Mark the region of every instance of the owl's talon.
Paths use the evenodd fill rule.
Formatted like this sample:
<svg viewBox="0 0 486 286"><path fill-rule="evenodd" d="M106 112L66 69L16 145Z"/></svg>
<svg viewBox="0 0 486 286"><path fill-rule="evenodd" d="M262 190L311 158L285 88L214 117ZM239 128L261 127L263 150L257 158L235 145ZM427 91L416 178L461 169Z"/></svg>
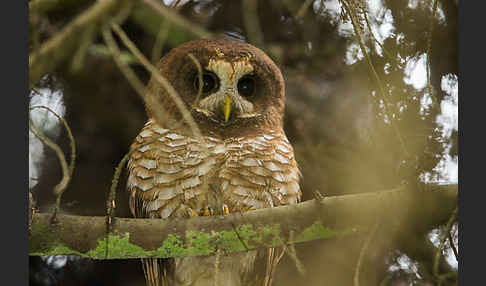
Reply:
<svg viewBox="0 0 486 286"><path fill-rule="evenodd" d="M248 206L241 211L244 212L256 210L256 208L252 205L250 205Z"/></svg>
<svg viewBox="0 0 486 286"><path fill-rule="evenodd" d="M222 207L222 214L225 215L229 215L230 211L229 213L229 209L227 205L225 204L223 204Z"/></svg>
<svg viewBox="0 0 486 286"><path fill-rule="evenodd" d="M215 214L214 209L213 209L209 206L205 207L207 208L203 208L202 213L203 216L214 216Z"/></svg>
<svg viewBox="0 0 486 286"><path fill-rule="evenodd" d="M186 212L188 216L188 217L192 217L199 216L192 208L188 208L187 207Z"/></svg>

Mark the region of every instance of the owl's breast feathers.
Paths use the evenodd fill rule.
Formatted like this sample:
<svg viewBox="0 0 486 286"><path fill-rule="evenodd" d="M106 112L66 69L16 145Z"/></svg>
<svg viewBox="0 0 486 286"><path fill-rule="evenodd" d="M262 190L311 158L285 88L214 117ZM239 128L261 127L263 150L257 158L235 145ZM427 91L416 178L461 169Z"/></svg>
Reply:
<svg viewBox="0 0 486 286"><path fill-rule="evenodd" d="M139 149L133 153L128 164L129 174L127 185L130 195L130 210L135 217L155 217L166 218L172 216L185 216L187 208L198 209L207 206L217 207L223 203L229 207L230 212L237 212L251 207L263 208L295 203L300 200L301 194L299 183L300 174L294 156L292 148L283 132L272 132L262 135L231 138L223 140L209 137L199 140L179 134L175 131L162 128L150 119L131 146Z"/></svg>

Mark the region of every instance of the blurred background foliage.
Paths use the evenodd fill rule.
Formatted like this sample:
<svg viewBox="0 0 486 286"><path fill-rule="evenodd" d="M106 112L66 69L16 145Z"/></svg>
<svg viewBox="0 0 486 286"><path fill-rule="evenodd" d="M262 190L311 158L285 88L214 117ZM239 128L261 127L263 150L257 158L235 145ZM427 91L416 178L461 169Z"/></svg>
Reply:
<svg viewBox="0 0 486 286"><path fill-rule="evenodd" d="M339 195L389 189L404 183L420 186L429 182L457 182L457 104L458 100L457 23L458 1L380 0L233 1L212 0L186 1L164 1L174 12L213 33L225 33L253 44L265 51L280 67L286 81L286 102L285 131L295 150L302 173L303 200L312 199L317 190L324 195ZM62 212L80 215L105 215L105 203L115 168L146 120L143 103L116 66L101 36L96 35L88 42L86 52L76 67L72 56L33 86L30 95L30 105L48 105L65 117L72 129L78 150L74 175L61 204ZM441 230L437 228L415 233L379 229L372 241L363 262L360 285L437 285L432 266ZM363 235L296 245L297 253L306 270L306 275L299 275L293 260L285 256L278 269L275 285L352 285L359 252L365 239ZM143 273L138 260L94 261L72 257L30 257L30 285L143 285ZM137 3L122 27L146 57L155 61L172 48L196 37L193 33L163 18L147 6ZM35 51L95 1L46 1L54 4L30 11L30 52ZM30 187L42 212L52 210L55 199L51 188L59 181L61 172L54 153L45 148L30 135L29 170ZM67 136L47 113L31 112L34 121L68 153L70 148ZM440 273L457 273L457 262L447 242L440 260ZM122 58L146 84L150 75L127 50L122 50ZM117 216L130 217L127 197L124 190L125 173L117 200ZM455 285L457 277L452 275L441 285ZM454 224L451 240L457 245L457 224ZM356 19L360 37L353 28L350 15ZM360 38L369 56L369 62L360 46Z"/></svg>

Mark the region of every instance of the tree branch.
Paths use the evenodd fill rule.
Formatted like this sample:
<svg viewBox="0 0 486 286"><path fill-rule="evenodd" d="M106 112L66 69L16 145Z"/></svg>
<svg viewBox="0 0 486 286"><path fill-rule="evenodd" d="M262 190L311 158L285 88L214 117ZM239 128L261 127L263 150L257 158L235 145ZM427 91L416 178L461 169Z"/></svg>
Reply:
<svg viewBox="0 0 486 286"><path fill-rule="evenodd" d="M105 217L90 217L66 215L58 215L59 223L54 225L49 223L50 214L34 214L30 243L30 255L65 255L72 254L99 259L137 258L146 257L178 257L214 254L218 248L225 253L251 249L272 247L357 233L367 233L379 215L382 225L393 231L399 229L401 233L424 231L446 222L457 205L457 185L427 185L421 192L404 186L391 190L359 194L330 197L303 202L296 205L255 210L242 215L237 213L227 216L180 218L168 220L158 219L139 219L117 218L113 223L113 232L109 236L109 252L106 254L106 232ZM292 231L294 239L289 239Z"/></svg>
<svg viewBox="0 0 486 286"><path fill-rule="evenodd" d="M68 58L78 47L79 43L79 39L87 27L94 26L103 26L99 24L117 13L117 9L130 2L126 1L105 0L95 2L92 6L72 21L57 34L44 43L40 48L32 53L29 57L29 83L31 87L34 84L44 75L54 70L58 64Z"/></svg>

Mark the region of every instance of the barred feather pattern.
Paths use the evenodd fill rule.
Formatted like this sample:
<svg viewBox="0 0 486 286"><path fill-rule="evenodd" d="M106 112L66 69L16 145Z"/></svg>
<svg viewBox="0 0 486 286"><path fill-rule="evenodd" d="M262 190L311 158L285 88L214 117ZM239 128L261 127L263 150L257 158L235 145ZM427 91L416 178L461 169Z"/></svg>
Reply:
<svg viewBox="0 0 486 286"><path fill-rule="evenodd" d="M182 134L176 131L160 127L154 120L150 119L136 138L131 148L139 148L132 155L128 163L129 173L127 185L130 196L130 210L135 217L165 218L187 216L187 209L199 210L208 206L216 210L224 204L228 206L230 213L244 211L251 207L256 209L296 203L300 200L301 192L299 185L300 174L294 156L293 150L283 131L269 131L265 134L259 135L221 139L207 136L199 140ZM250 252L227 255L218 258L219 271L214 271L215 257L187 257L173 260L172 280L164 277L164 281L174 281L169 285L218 285L213 281L221 281L222 285L245 285L245 275L251 272L257 254L256 250ZM149 272L156 272L151 277L167 276L167 267L158 271L151 268ZM159 281L148 285L165 285ZM146 266L154 263L145 262Z"/></svg>

